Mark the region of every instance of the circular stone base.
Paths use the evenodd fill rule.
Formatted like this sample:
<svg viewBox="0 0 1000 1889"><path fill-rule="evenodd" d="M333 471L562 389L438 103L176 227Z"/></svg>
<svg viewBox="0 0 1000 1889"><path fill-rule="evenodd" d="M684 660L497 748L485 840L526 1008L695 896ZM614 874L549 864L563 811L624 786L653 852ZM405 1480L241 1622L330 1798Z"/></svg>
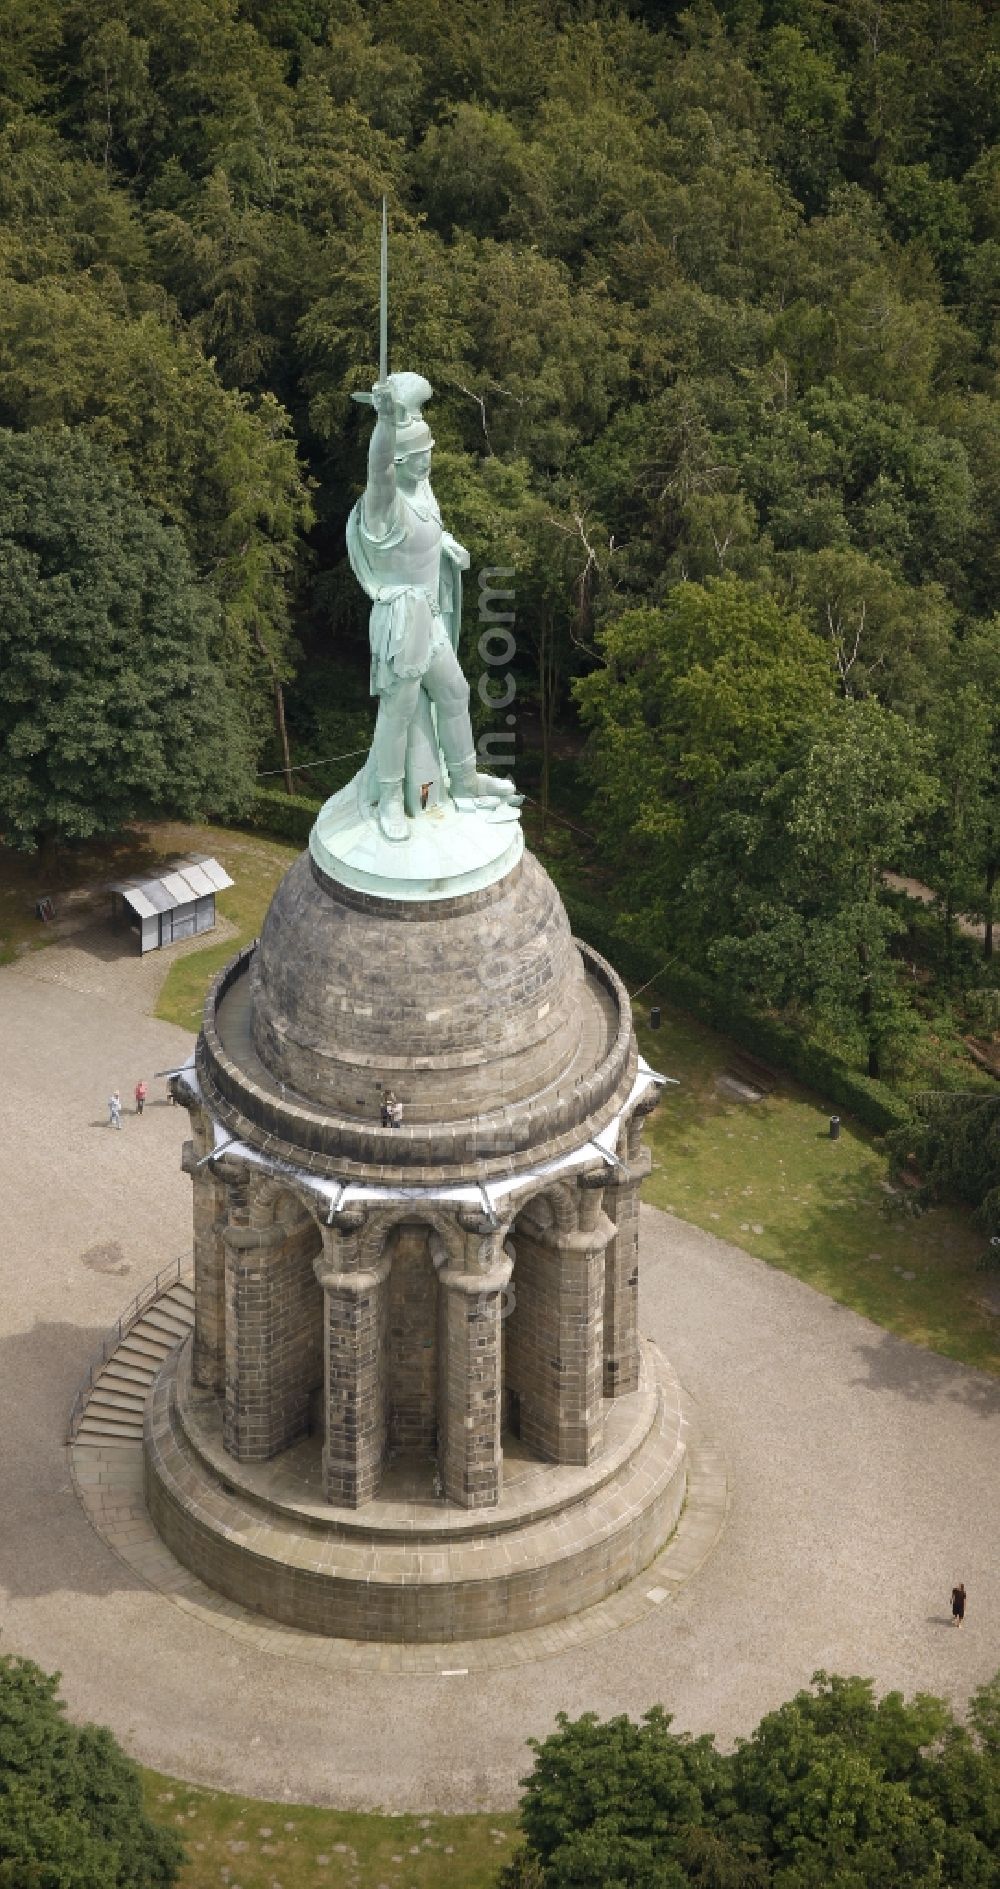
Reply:
<svg viewBox="0 0 1000 1889"><path fill-rule="evenodd" d="M361 774L322 806L310 835L309 850L321 871L340 885L385 900L432 901L460 897L496 883L511 872L525 849L517 809L500 801L445 801L407 820L409 838L401 843L385 839L373 810L364 805Z"/></svg>
<svg viewBox="0 0 1000 1889"><path fill-rule="evenodd" d="M686 1487L684 1422L676 1383L655 1350L644 1346L640 1391L607 1404L607 1448L587 1468L543 1464L515 1454L498 1508L469 1512L436 1501L399 1467L389 1472L386 1492L359 1511L324 1504L315 1483L316 1442L308 1440L267 1465L237 1465L222 1451L217 1398L190 1385L189 1343L164 1361L147 1405L144 1436L145 1490L149 1513L162 1539L184 1565L224 1596L294 1628L355 1640L413 1643L470 1640L543 1626L598 1602L635 1577L656 1556L676 1526Z"/></svg>

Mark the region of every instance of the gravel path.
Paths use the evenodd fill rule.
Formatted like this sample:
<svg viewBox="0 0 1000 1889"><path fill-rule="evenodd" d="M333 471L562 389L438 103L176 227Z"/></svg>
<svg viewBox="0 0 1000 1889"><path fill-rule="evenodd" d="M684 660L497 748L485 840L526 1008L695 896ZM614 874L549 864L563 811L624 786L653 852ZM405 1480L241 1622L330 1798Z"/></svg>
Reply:
<svg viewBox="0 0 1000 1889"><path fill-rule="evenodd" d="M999 1665L1000 1384L901 1342L787 1276L662 1212L644 1212L642 1324L675 1365L729 1463L733 1509L717 1550L677 1598L634 1626L576 1653L469 1677L348 1676L262 1655L187 1617L140 1582L94 1535L71 1488L63 1443L66 1413L93 1348L132 1294L189 1242L190 1189L177 1165L187 1117L156 1099L118 1134L106 1127L106 1094L117 1083L129 1104L135 1080L182 1060L190 1039L147 1014L160 968L118 976L75 939L0 971L0 1041L3 1045L0 1289L0 1516L0 1644L60 1671L73 1714L108 1722L137 1758L187 1778L265 1796L361 1807L462 1809L510 1805L530 1758L524 1739L548 1731L557 1710L637 1713L659 1699L682 1727L733 1738L822 1667L873 1675L882 1687L927 1688L961 1701ZM960 1577L970 1595L965 1633L951 1630L946 1599Z"/></svg>

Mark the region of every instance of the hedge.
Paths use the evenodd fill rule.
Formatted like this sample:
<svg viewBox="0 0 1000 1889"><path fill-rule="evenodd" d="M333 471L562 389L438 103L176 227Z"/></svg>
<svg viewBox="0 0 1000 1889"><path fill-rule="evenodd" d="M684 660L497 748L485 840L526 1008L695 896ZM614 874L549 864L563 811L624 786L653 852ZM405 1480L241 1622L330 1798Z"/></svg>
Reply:
<svg viewBox="0 0 1000 1889"><path fill-rule="evenodd" d="M279 789L258 789L248 813L239 824L283 841L306 845L313 825L323 802L310 797L290 795Z"/></svg>
<svg viewBox="0 0 1000 1889"><path fill-rule="evenodd" d="M613 963L626 980L638 987L654 982L657 991L702 1021L730 1037L755 1057L777 1066L878 1133L904 1128L913 1121L913 1110L904 1098L884 1083L855 1072L844 1061L784 1023L757 1010L723 984L677 962L659 970L637 946L614 935L604 909L569 892L564 899L574 930Z"/></svg>

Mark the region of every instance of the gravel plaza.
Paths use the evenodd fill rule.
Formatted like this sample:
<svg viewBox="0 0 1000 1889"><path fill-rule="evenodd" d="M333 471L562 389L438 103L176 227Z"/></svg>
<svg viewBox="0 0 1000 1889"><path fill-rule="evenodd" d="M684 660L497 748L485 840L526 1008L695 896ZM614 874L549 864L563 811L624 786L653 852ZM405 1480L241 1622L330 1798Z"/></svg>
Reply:
<svg viewBox="0 0 1000 1889"><path fill-rule="evenodd" d="M730 1507L723 1533L697 1573L629 1625L560 1651L557 1637L533 1660L505 1658L503 1639L490 1643L490 1665L455 1671L444 1648L438 1672L352 1671L317 1657L284 1657L176 1606L119 1558L92 1529L69 1477L64 1427L77 1385L102 1337L134 1294L190 1243L190 1194L178 1160L188 1121L153 1075L185 1060L192 1039L150 1015L167 961L119 958L100 927L0 970L0 1039L4 1047L2 1200L7 1234L0 1257L0 1381L4 1422L0 1547L0 1646L59 1672L72 1713L109 1725L137 1759L193 1781L268 1797L360 1808L471 1810L512 1805L530 1757L524 1740L549 1731L557 1711L637 1714L661 1701L681 1729L714 1732L727 1743L822 1668L871 1675L881 1688L940 1692L958 1704L999 1666L1000 1383L899 1341L780 1272L667 1214L644 1208L642 1329L668 1356L727 1469ZM970 1592L965 1633L952 1632L947 1597L958 1579ZM125 1102L123 1133L107 1128L107 1096L117 1086ZM141 1075L151 1088L143 1119L132 1114L132 1089Z"/></svg>

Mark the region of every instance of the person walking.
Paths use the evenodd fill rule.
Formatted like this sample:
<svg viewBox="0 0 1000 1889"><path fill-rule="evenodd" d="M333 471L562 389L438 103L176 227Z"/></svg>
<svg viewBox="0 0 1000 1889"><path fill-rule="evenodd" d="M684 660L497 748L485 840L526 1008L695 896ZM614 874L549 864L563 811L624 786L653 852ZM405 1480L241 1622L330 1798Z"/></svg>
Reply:
<svg viewBox="0 0 1000 1889"><path fill-rule="evenodd" d="M951 1596L951 1605L953 1618L957 1628L961 1629L963 1624L966 1606L966 1590L963 1582L953 1588Z"/></svg>
<svg viewBox="0 0 1000 1889"><path fill-rule="evenodd" d="M142 1115L147 1094L147 1086L144 1080L140 1079L135 1088L134 1094L136 1114L140 1116Z"/></svg>
<svg viewBox="0 0 1000 1889"><path fill-rule="evenodd" d="M122 1106L120 1093L117 1089L112 1092L108 1102L109 1114L109 1126L120 1130L122 1126L121 1112Z"/></svg>

